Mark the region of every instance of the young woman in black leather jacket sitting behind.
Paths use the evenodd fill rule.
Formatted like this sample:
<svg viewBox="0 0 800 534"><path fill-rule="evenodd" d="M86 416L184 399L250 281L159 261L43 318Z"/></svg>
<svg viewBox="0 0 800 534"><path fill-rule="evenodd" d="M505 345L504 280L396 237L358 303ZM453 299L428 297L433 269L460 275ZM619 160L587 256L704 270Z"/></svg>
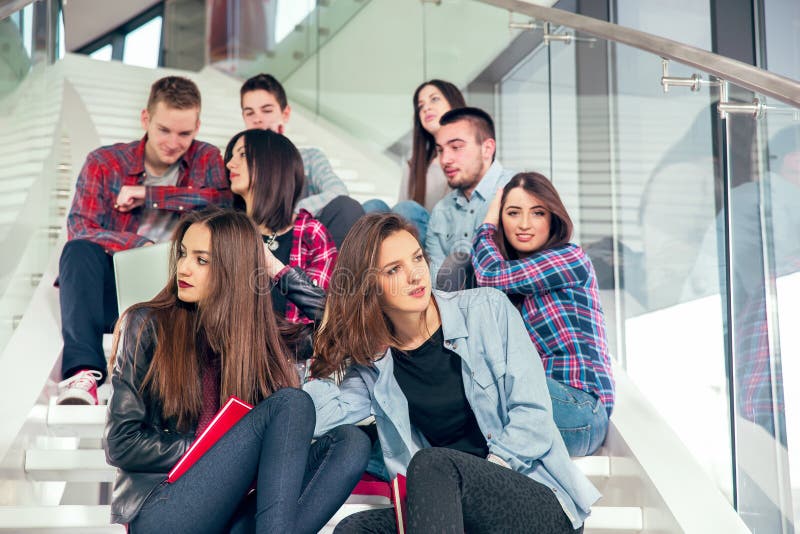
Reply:
<svg viewBox="0 0 800 534"><path fill-rule="evenodd" d="M112 503L112 522L128 524L131 532L318 532L345 501L366 466L370 440L354 426L339 426L311 445L315 422L314 406L307 394L296 388L298 381L290 356L298 329L273 313L269 291L258 291L267 270L262 241L256 229L244 213L219 211L189 214L175 230L168 285L151 301L133 306L123 316L117 328L111 365L112 390L104 439L107 461L118 468ZM179 479L167 484L166 475L231 394L255 406Z"/></svg>

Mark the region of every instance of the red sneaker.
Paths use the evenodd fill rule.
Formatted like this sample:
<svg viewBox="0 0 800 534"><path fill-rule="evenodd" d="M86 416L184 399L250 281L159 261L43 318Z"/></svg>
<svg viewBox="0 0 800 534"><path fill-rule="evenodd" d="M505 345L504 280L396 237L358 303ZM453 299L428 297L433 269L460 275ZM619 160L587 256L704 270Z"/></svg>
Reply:
<svg viewBox="0 0 800 534"><path fill-rule="evenodd" d="M95 405L99 404L97 395L98 381L102 379L102 373L94 370L81 370L72 376L64 380L58 384L59 394L56 402L60 405Z"/></svg>

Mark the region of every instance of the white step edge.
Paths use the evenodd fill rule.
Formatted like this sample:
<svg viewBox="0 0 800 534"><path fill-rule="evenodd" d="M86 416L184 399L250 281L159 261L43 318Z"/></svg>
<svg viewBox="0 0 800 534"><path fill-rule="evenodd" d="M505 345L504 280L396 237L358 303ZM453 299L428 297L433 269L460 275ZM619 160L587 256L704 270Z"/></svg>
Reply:
<svg viewBox="0 0 800 534"><path fill-rule="evenodd" d="M42 481L91 482L113 482L115 475L115 469L106 463L104 451L97 449L56 450L40 449L28 449L25 454L25 471L28 479Z"/></svg>
<svg viewBox="0 0 800 534"><path fill-rule="evenodd" d="M643 528L643 516L642 509L638 507L593 507L590 516L586 520L584 529L588 532L640 532Z"/></svg>
<svg viewBox="0 0 800 534"><path fill-rule="evenodd" d="M25 451L25 471L29 479L44 481L86 482L91 481L104 482L113 481L115 470L106 463L105 452L101 449L33 448ZM611 458L602 456L594 456L574 459L575 463L585 475L592 480L607 479L610 475ZM357 500L353 502L373 504L372 500Z"/></svg>
<svg viewBox="0 0 800 534"><path fill-rule="evenodd" d="M83 532L124 533L125 529L120 525L110 525L110 507L101 505L86 506L82 505L65 505L61 506L0 506L0 532L61 532L70 531ZM630 507L596 507L585 523L585 530L593 532L637 532L642 530L642 512L640 508ZM345 504L326 525L326 530L348 515L365 510L385 508L385 505Z"/></svg>
<svg viewBox="0 0 800 534"><path fill-rule="evenodd" d="M124 534L127 530L121 525L110 525L110 507L95 505L63 505L61 506L0 506L0 532L53 533L73 532L88 533L101 533Z"/></svg>
<svg viewBox="0 0 800 534"><path fill-rule="evenodd" d="M80 437L88 437L101 438L105 425L107 409L106 405L90 406L68 405L56 405L53 397L48 408L47 423L50 430L59 435L72 435Z"/></svg>

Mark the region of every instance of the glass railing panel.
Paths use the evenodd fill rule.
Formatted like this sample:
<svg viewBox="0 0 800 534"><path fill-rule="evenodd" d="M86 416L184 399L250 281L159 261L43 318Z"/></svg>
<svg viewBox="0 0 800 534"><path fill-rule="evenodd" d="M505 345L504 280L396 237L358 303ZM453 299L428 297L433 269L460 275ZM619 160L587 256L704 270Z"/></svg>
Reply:
<svg viewBox="0 0 800 534"><path fill-rule="evenodd" d="M0 258L0 354L6 346L28 305L51 258L59 228L64 215L59 209L65 200L59 200L56 189L57 163L62 157L54 148L60 139L56 126L60 114L61 88L60 78L49 63L59 54L61 35L60 3L53 1L30 4L0 21L0 81L0 198L0 249L4 251Z"/></svg>
<svg viewBox="0 0 800 534"><path fill-rule="evenodd" d="M33 17L34 5L30 4L5 19L0 20L0 50L2 50L0 57L0 98L4 98L12 92L27 75L33 62L32 58L33 48Z"/></svg>
<svg viewBox="0 0 800 534"><path fill-rule="evenodd" d="M749 105L755 97L764 108L743 109L741 114L729 114L727 120L729 184L729 216L718 220L718 234L729 233L731 321L730 328L733 351L732 365L735 390L734 396L738 511L753 532L793 532L797 523L800 492L800 370L796 364L798 348L797 320L800 316L800 239L800 111L731 86L729 100ZM754 121L754 113L762 116Z"/></svg>
<svg viewBox="0 0 800 534"><path fill-rule="evenodd" d="M661 86L662 58L631 48L579 35L569 43L554 40L537 48L498 84L496 116L500 133L498 144L500 159L509 168L539 171L553 179L575 224L573 239L591 255L598 277L611 351L643 394L650 400L729 499L733 500L725 333L726 301L720 295L720 270L714 226L723 174L718 154L722 146L716 133L720 123L716 114L717 88L704 85L698 93L675 87L665 94ZM694 71L671 63L671 75L688 76ZM708 265L697 266L704 249L713 251ZM566 28L550 28L552 34L572 33Z"/></svg>
<svg viewBox="0 0 800 534"><path fill-rule="evenodd" d="M719 275L722 264L715 254L703 261L705 254L721 246L713 229L720 203L719 190L724 178L720 160L719 120L715 110L718 94L716 87L702 86L698 92L672 86L666 94L661 86L662 58L622 44L611 45L611 75L615 82L612 119L613 152L610 207L599 207L592 211L602 220L604 212L610 214L617 238L611 255L618 270L618 334L623 342L625 370L732 502L733 498L731 459L729 392L726 365L728 355L724 327L727 307ZM670 62L670 76L689 77L697 71ZM603 236L584 233L589 249ZM697 72L703 79L710 79L706 73Z"/></svg>
<svg viewBox="0 0 800 534"><path fill-rule="evenodd" d="M281 80L286 80L309 62L308 71L298 74L297 81L304 104L316 106L316 51L331 39L362 9L369 4L369 0L356 1L350 0L280 0L273 2L264 2L251 0L234 0L227 2L216 2L208 3L209 36L208 41L208 55L210 64L237 77L246 78L262 72L269 73Z"/></svg>
<svg viewBox="0 0 800 534"><path fill-rule="evenodd" d="M319 115L337 124L353 135L380 149L388 148L410 129L412 116L411 97L416 86L424 78L424 50L423 5L418 2L395 2L391 0L372 0L348 24L346 31L341 31L322 48L318 57L319 81ZM321 10L321 25L325 24L326 10ZM294 75L288 83L295 84ZM395 194L393 190L380 194Z"/></svg>

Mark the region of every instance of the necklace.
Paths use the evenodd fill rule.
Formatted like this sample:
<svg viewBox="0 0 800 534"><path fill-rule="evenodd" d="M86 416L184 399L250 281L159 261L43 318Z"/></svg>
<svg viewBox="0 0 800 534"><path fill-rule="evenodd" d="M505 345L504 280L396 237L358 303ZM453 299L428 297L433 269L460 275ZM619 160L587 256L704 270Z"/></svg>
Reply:
<svg viewBox="0 0 800 534"><path fill-rule="evenodd" d="M265 243L269 249L269 250L274 252L278 249L280 244L277 240L277 233L273 232L272 234L265 239Z"/></svg>

